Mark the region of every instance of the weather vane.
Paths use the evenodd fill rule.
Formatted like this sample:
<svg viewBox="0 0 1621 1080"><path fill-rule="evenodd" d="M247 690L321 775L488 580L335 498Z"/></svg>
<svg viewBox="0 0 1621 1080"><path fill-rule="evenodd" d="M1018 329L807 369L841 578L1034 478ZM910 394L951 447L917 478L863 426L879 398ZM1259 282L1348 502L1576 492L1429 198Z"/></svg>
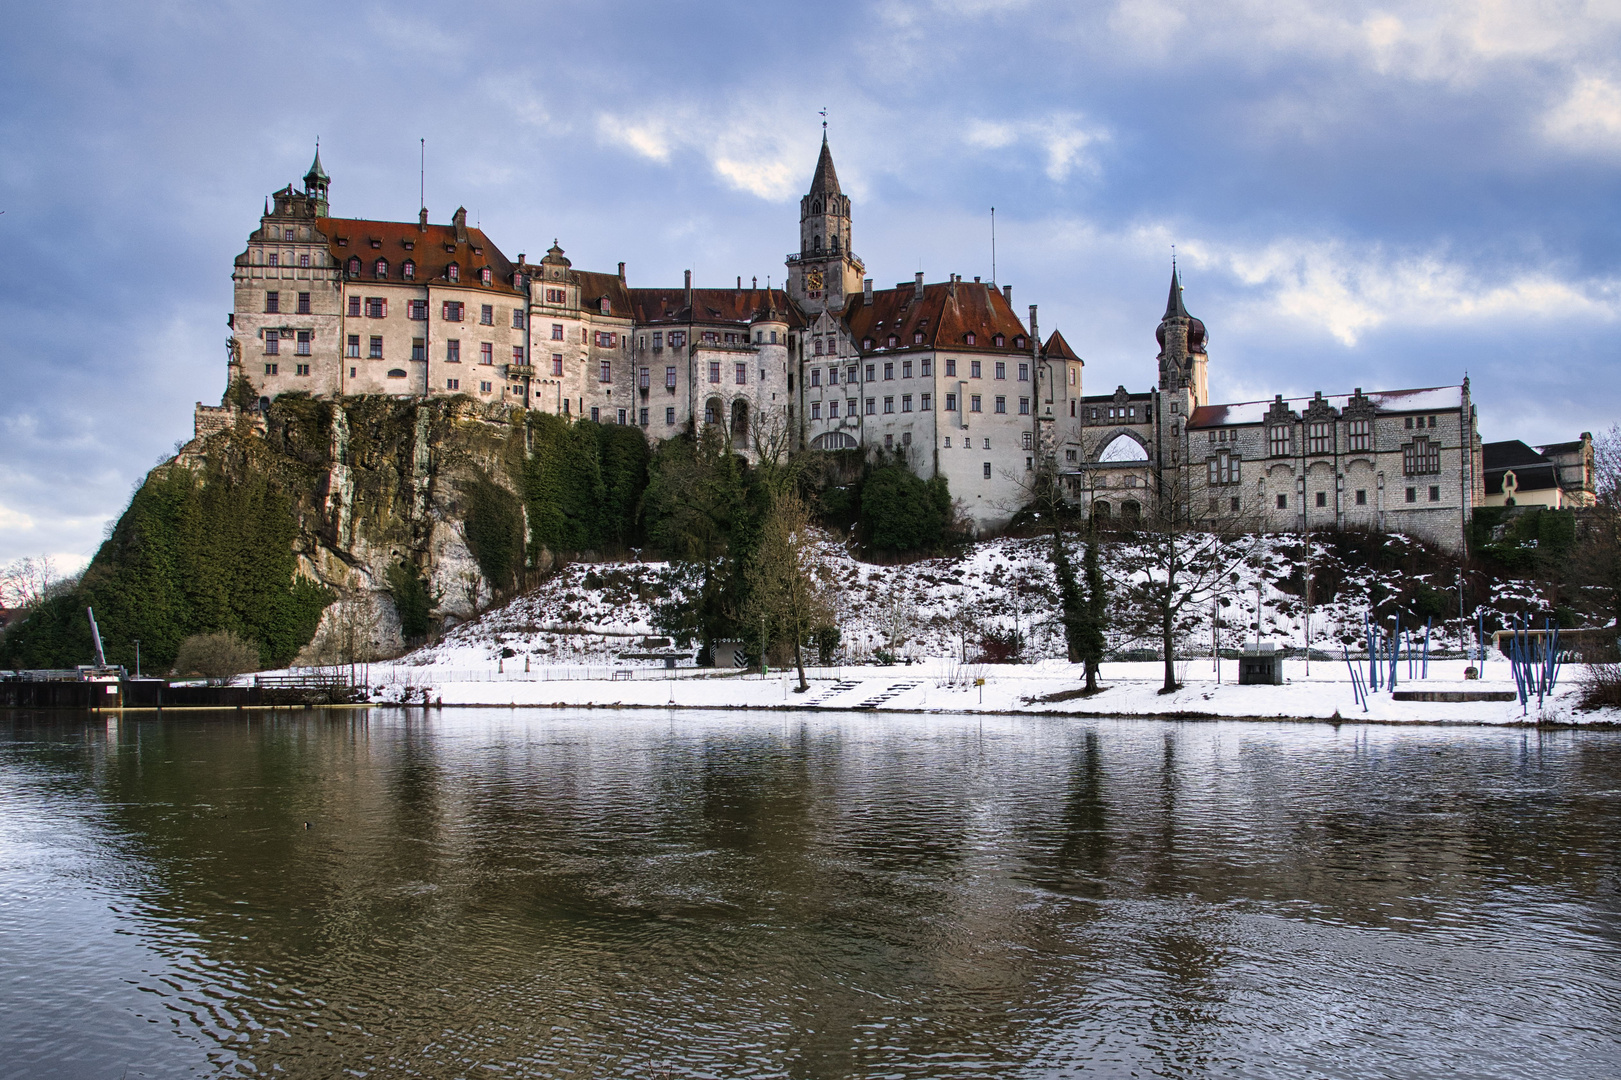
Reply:
<svg viewBox="0 0 1621 1080"><path fill-rule="evenodd" d="M825 107L820 110L819 114L822 118L822 126L824 130L824 136L827 129L827 110Z"/></svg>

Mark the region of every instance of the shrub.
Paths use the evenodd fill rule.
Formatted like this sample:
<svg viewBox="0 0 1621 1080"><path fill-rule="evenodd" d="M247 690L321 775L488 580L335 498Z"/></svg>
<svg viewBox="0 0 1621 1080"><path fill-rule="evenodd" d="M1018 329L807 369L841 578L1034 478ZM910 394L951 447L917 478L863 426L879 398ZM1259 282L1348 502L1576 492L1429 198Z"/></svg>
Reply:
<svg viewBox="0 0 1621 1080"><path fill-rule="evenodd" d="M861 522L868 542L877 549L895 553L936 549L944 543L951 520L951 501L945 477L939 475L928 481L922 480L902 464L890 464L874 469L862 486L860 497Z"/></svg>
<svg viewBox="0 0 1621 1080"><path fill-rule="evenodd" d="M992 630L985 633L981 639L980 651L975 663L1010 664L1020 663L1025 642L1023 634L1017 630L1000 631Z"/></svg>
<svg viewBox="0 0 1621 1080"><path fill-rule="evenodd" d="M387 571L387 582L400 619L402 635L408 641L425 639L431 627L430 614L434 602L423 574L414 564L401 560Z"/></svg>
<svg viewBox="0 0 1621 1080"><path fill-rule="evenodd" d="M1621 664L1611 663L1588 664L1578 681L1579 691L1578 704L1581 709L1621 708Z"/></svg>
<svg viewBox="0 0 1621 1080"><path fill-rule="evenodd" d="M182 640L176 655L172 674L183 677L201 676L216 684L227 682L233 676L257 669L259 656L259 646L229 630L193 635Z"/></svg>

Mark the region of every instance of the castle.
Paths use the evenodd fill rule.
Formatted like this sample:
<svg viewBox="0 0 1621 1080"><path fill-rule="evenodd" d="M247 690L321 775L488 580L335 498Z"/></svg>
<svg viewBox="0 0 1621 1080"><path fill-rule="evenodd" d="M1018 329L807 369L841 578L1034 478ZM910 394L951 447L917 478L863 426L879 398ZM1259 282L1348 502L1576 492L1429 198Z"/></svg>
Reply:
<svg viewBox="0 0 1621 1080"><path fill-rule="evenodd" d="M1407 532L1461 551L1471 509L1484 501L1481 447L1467 380L1456 386L1230 404L1209 402L1205 325L1186 311L1176 268L1158 330L1158 381L1149 392L1084 395L1083 361L1056 331L1041 340L1035 304L1021 320L1010 288L952 275L942 283L916 279L878 290L854 251L852 202L841 190L825 132L810 186L800 202L799 250L787 256L787 287L694 288L632 288L620 262L616 274L577 270L556 243L537 261L510 259L458 209L448 225L367 220L329 216L329 179L317 153L300 191L291 184L273 194L235 267L229 365L264 405L279 394L445 396L638 427L653 441L702 425L722 425L740 453L766 445L891 452L925 478L941 473L978 530L998 530L1026 502L1037 470L1051 465L1066 497L1101 518L1129 520L1170 499L1189 521L1282 531L1348 526ZM199 429L219 419L200 405Z"/></svg>

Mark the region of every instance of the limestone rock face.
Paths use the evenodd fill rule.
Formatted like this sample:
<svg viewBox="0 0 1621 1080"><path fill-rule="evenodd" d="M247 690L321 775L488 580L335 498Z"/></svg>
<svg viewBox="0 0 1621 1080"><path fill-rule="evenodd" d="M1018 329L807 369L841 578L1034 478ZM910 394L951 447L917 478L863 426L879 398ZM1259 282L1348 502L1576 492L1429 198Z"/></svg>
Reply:
<svg viewBox="0 0 1621 1080"><path fill-rule="evenodd" d="M330 589L338 599L327 608L313 641L299 654L299 664L393 654L405 648L400 619L389 585L389 569L403 562L415 567L426 580L433 618L443 626L466 620L488 605L500 588L486 579L467 541L467 495L476 485L493 483L519 500L526 439L521 412L464 398L403 399L375 396L327 399L282 395L262 414L229 410L229 416L214 416L164 469L223 469L228 475L259 471L292 502L298 522L295 551L301 573Z"/></svg>

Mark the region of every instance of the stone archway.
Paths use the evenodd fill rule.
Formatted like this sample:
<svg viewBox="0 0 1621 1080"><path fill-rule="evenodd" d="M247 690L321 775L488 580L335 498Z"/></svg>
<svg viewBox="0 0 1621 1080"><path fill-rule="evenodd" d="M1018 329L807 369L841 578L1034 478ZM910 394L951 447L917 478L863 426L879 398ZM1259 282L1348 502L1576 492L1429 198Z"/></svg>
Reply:
<svg viewBox="0 0 1621 1080"><path fill-rule="evenodd" d="M1138 433L1128 430L1121 430L1110 437L1104 442L1096 460L1100 463L1117 462L1148 461L1150 456L1147 444Z"/></svg>
<svg viewBox="0 0 1621 1080"><path fill-rule="evenodd" d="M739 398L732 402L730 413L730 435L733 445L737 447L747 446L749 426L749 407L746 400Z"/></svg>
<svg viewBox="0 0 1621 1080"><path fill-rule="evenodd" d="M706 400L704 408L704 424L716 424L721 423L725 412L724 404L719 397L712 397Z"/></svg>

